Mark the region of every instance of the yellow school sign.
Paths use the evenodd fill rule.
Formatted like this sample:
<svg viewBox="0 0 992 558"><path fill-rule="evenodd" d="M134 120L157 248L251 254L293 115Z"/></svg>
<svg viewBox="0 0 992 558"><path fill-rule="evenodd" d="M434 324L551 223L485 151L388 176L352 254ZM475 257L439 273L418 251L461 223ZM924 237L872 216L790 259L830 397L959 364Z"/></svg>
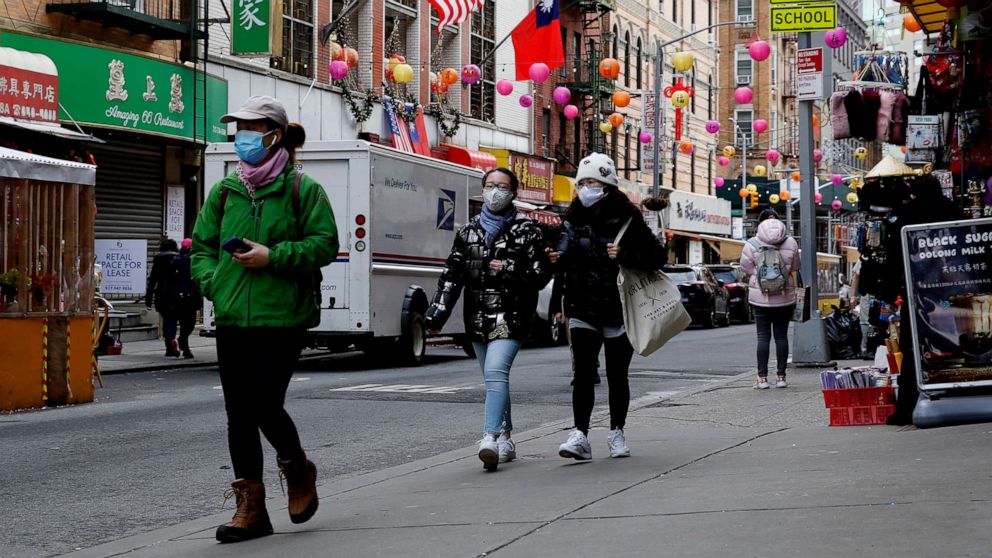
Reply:
<svg viewBox="0 0 992 558"><path fill-rule="evenodd" d="M814 1L810 2L777 0L769 0L771 4L771 19L770 28L771 32L803 32L831 30L837 27L837 3L833 2Z"/></svg>

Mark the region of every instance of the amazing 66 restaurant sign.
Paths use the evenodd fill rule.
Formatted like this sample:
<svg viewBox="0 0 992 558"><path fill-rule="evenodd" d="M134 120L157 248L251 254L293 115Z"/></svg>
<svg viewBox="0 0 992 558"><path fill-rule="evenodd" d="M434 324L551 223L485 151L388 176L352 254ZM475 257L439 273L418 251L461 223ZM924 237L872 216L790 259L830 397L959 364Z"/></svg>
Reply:
<svg viewBox="0 0 992 558"><path fill-rule="evenodd" d="M666 223L668 228L679 231L705 233L719 235L731 235L731 202L713 197L674 190L669 192Z"/></svg>

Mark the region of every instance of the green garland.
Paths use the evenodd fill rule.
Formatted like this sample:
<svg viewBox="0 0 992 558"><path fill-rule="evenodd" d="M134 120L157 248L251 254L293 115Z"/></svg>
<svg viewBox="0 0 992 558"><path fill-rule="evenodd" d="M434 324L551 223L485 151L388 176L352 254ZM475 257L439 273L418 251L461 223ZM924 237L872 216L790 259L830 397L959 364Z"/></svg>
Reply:
<svg viewBox="0 0 992 558"><path fill-rule="evenodd" d="M460 112L456 111L452 111L453 116L450 125L440 103L431 105L428 109L428 114L436 119L442 136L450 138L454 136L459 130L462 123L462 116Z"/></svg>
<svg viewBox="0 0 992 558"><path fill-rule="evenodd" d="M357 100L349 87L342 85L343 92L345 101L354 120L360 125L367 121L371 116L375 101L378 99L373 89L367 89L364 93L364 97L361 101Z"/></svg>

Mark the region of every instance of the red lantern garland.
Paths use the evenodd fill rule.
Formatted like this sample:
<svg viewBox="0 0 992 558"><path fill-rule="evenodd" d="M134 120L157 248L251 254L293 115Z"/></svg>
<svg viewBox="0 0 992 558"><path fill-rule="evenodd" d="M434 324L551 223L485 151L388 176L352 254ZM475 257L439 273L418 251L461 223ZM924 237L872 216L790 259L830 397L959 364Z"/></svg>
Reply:
<svg viewBox="0 0 992 558"><path fill-rule="evenodd" d="M674 86L666 87L663 93L666 98L671 99L674 94L679 91L686 91L690 98L694 95L694 88L685 85L682 80L682 77L678 77ZM681 140L682 122L682 108L675 108L675 122L674 137L676 141Z"/></svg>

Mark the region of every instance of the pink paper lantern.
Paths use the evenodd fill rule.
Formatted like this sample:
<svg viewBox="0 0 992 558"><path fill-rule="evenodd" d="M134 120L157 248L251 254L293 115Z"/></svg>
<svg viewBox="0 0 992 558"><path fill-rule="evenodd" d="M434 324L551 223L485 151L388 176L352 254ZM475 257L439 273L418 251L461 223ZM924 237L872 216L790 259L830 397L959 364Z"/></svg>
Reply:
<svg viewBox="0 0 992 558"><path fill-rule="evenodd" d="M780 153L774 149L770 149L766 152L765 159L771 163L776 163L780 157Z"/></svg>
<svg viewBox="0 0 992 558"><path fill-rule="evenodd" d="M756 119L752 124L754 132L761 133L767 131L768 127L768 122L764 119Z"/></svg>
<svg viewBox="0 0 992 558"><path fill-rule="evenodd" d="M571 104L564 106L563 113L567 119L573 119L577 117L579 113L577 106Z"/></svg>
<svg viewBox="0 0 992 558"><path fill-rule="evenodd" d="M748 49L751 58L756 61L764 61L770 56L771 50L769 43L760 39L751 43Z"/></svg>
<svg viewBox="0 0 992 558"><path fill-rule="evenodd" d="M536 83L542 83L547 80L550 74L550 69L544 62L536 62L530 66L528 73L531 80Z"/></svg>
<svg viewBox="0 0 992 558"><path fill-rule="evenodd" d="M570 100L571 96L571 92L569 88L563 86L559 86L554 89L552 96L554 101L558 104L564 105Z"/></svg>
<svg viewBox="0 0 992 558"><path fill-rule="evenodd" d="M476 64L468 64L462 67L461 76L463 84L468 85L473 85L478 83L482 80L481 69Z"/></svg>
<svg viewBox="0 0 992 558"><path fill-rule="evenodd" d="M831 48L836 49L841 47L846 43L847 37L847 31L842 26L826 32L824 36L825 43Z"/></svg>
<svg viewBox="0 0 992 558"><path fill-rule="evenodd" d="M505 96L509 95L513 90L513 83L508 80L500 80L496 85L496 89L499 94Z"/></svg>
<svg viewBox="0 0 992 558"><path fill-rule="evenodd" d="M814 149L813 156L814 162L818 163L822 161L823 157L823 152L819 149Z"/></svg>
<svg viewBox="0 0 992 558"><path fill-rule="evenodd" d="M349 72L349 68L347 62L343 60L335 60L330 63L329 68L330 75L333 80L340 80L345 78Z"/></svg>
<svg viewBox="0 0 992 558"><path fill-rule="evenodd" d="M841 175L837 174L833 174L831 177L831 181L834 186L840 186L843 182L843 178Z"/></svg>
<svg viewBox="0 0 992 558"><path fill-rule="evenodd" d="M822 194L820 192L816 192L814 196L814 201L818 204L822 202L823 198Z"/></svg>
<svg viewBox="0 0 992 558"><path fill-rule="evenodd" d="M718 165L722 167L726 167L730 164L730 160L728 157L724 156L720 156L718 159Z"/></svg>
<svg viewBox="0 0 992 558"><path fill-rule="evenodd" d="M644 144L652 143L653 138L652 134L646 131L642 131L639 135L639 141Z"/></svg>
<svg viewBox="0 0 992 558"><path fill-rule="evenodd" d="M720 129L720 125L718 121L714 120L708 120L705 124L705 128L708 133L713 134L718 133Z"/></svg>
<svg viewBox="0 0 992 558"><path fill-rule="evenodd" d="M753 98L753 92L750 87L743 86L737 88L734 93L734 97L735 101L739 104L747 104L751 102Z"/></svg>
<svg viewBox="0 0 992 558"><path fill-rule="evenodd" d="M833 210L837 210L841 209L842 205L842 202L838 199L836 199L832 201L831 206Z"/></svg>
<svg viewBox="0 0 992 558"><path fill-rule="evenodd" d="M725 180L721 177L717 177L715 178L714 179L714 185L719 188L719 187L723 187L725 183Z"/></svg>
<svg viewBox="0 0 992 558"><path fill-rule="evenodd" d="M524 94L519 99L519 103L521 107L528 108L533 105L534 100L532 96L528 94Z"/></svg>

